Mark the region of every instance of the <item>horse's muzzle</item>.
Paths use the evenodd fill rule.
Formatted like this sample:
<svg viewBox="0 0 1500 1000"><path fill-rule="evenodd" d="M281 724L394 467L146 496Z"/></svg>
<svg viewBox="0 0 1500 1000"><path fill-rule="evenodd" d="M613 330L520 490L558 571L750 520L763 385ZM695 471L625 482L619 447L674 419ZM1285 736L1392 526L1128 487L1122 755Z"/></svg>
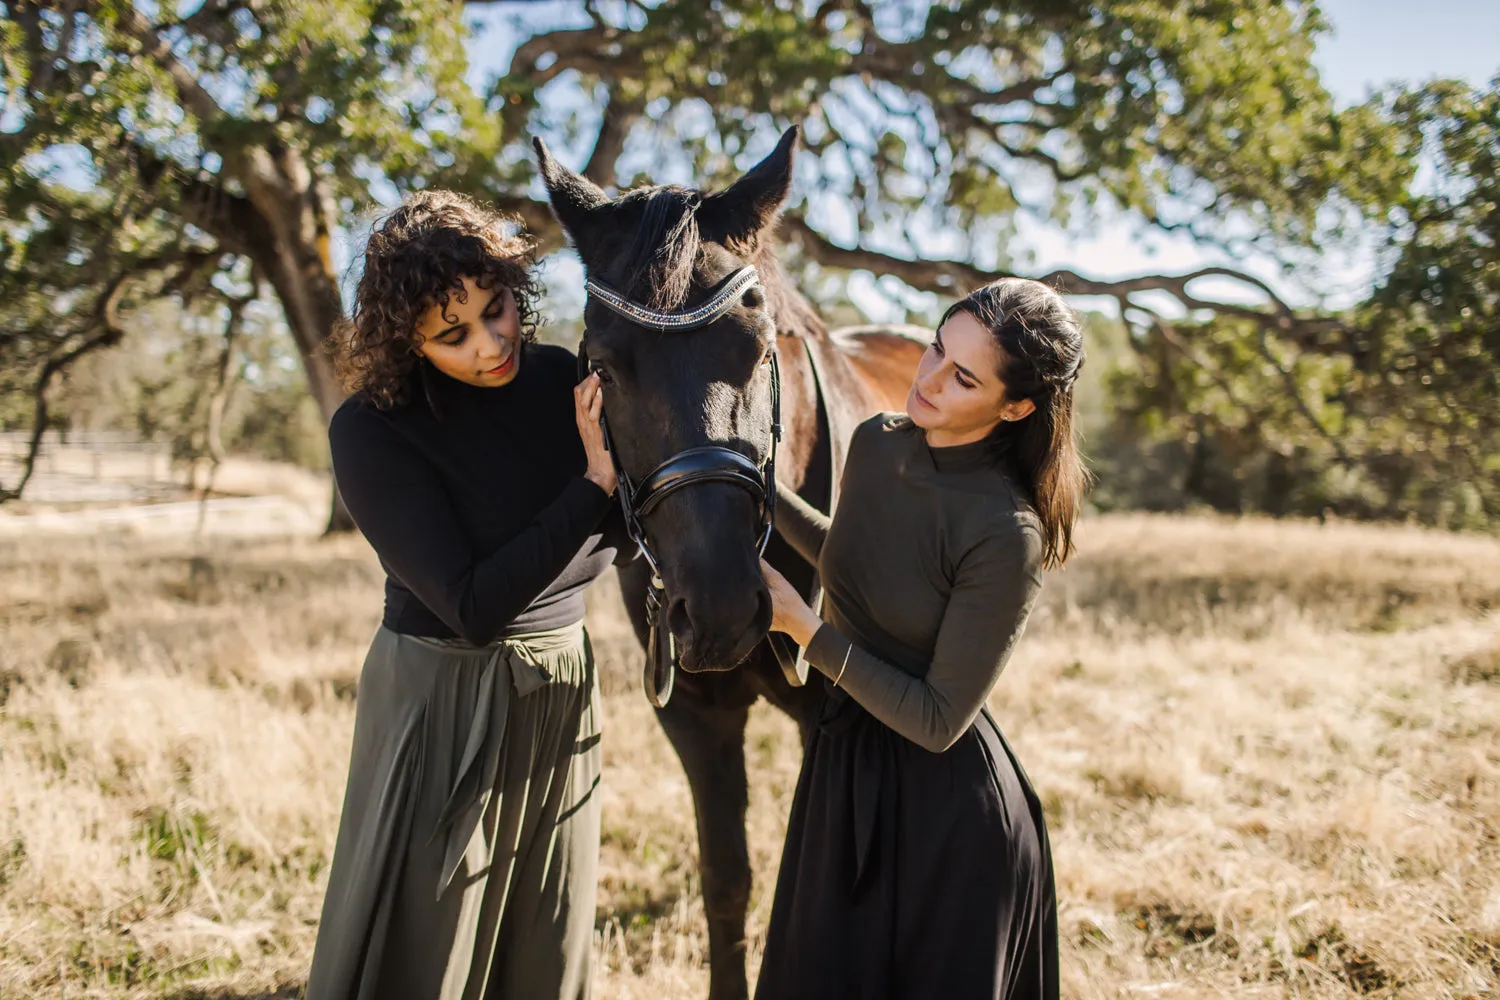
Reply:
<svg viewBox="0 0 1500 1000"><path fill-rule="evenodd" d="M729 609L715 609L719 614L709 615L708 610L690 607L686 598L674 599L668 607L666 623L676 638L680 665L684 671L692 673L720 672L734 669L740 665L768 632L772 617L769 590L759 586L754 594L755 604L749 615L728 613Z"/></svg>

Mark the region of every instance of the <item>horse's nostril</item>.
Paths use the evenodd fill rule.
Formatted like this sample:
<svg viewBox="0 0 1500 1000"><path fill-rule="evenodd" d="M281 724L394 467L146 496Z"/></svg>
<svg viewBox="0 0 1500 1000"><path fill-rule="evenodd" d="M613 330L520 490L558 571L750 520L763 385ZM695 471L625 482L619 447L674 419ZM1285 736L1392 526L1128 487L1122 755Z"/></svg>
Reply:
<svg viewBox="0 0 1500 1000"><path fill-rule="evenodd" d="M679 597L671 601L667 610L667 625L672 632L680 636L689 634L691 622L687 607L686 599Z"/></svg>
<svg viewBox="0 0 1500 1000"><path fill-rule="evenodd" d="M664 623L678 637L679 647L683 652L685 668L691 671L728 669L738 662L755 642L764 637L773 617L773 608L769 591L763 584L716 595L685 595L670 599L664 610Z"/></svg>
<svg viewBox="0 0 1500 1000"><path fill-rule="evenodd" d="M758 603L757 612L754 620L757 627L768 629L773 618L773 606L771 596L768 588L763 586L759 590L757 595Z"/></svg>

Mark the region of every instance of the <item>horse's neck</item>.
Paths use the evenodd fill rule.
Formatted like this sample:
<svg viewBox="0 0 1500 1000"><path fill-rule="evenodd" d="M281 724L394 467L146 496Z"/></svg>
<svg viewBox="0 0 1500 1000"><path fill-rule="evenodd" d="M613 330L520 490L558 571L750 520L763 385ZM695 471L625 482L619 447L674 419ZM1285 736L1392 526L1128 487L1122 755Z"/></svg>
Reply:
<svg viewBox="0 0 1500 1000"><path fill-rule="evenodd" d="M786 458L777 465L787 470L787 483L795 488L806 482L827 483L827 487L816 492L829 494L815 498L829 510L836 497L850 438L858 424L881 408L858 373L825 328L819 328L781 337L783 420L786 430Z"/></svg>
<svg viewBox="0 0 1500 1000"><path fill-rule="evenodd" d="M783 372L783 411L786 436L788 483L795 486L807 479L814 456L831 456L831 490L836 492L850 438L860 422L882 409L884 400L875 387L865 379L809 304L789 281L768 249L755 260L762 273L770 276L776 292L770 301L778 331ZM818 448L820 437L826 437L826 448ZM825 419L819 423L819 402Z"/></svg>

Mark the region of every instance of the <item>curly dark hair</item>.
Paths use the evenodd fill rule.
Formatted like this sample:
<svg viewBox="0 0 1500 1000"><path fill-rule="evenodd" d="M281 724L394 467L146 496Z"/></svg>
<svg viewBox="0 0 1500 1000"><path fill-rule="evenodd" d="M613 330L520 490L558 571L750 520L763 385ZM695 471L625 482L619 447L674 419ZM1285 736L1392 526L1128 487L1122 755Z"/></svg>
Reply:
<svg viewBox="0 0 1500 1000"><path fill-rule="evenodd" d="M339 323L327 342L338 376L346 392L361 395L383 410L405 403L419 357L417 321L432 304L445 309L451 296L462 291L463 278L472 278L481 289L508 287L514 295L524 343L535 341L537 317L533 307L541 291L535 277L534 246L519 219L501 213L460 193L431 189L410 195L374 227L367 245L351 318Z"/></svg>

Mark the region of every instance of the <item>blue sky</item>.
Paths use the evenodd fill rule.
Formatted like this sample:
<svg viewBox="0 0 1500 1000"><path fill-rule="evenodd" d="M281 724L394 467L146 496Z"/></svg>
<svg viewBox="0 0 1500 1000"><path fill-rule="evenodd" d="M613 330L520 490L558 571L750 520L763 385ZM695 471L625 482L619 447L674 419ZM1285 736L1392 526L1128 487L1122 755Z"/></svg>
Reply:
<svg viewBox="0 0 1500 1000"><path fill-rule="evenodd" d="M1500 72L1500 0L1323 0L1321 7L1335 30L1320 43L1315 59L1326 84L1340 103L1357 103L1383 84L1448 76L1483 84ZM1288 283L1269 259L1230 259L1221 252L1196 245L1190 238L1151 232L1125 218L1105 219L1084 234L1023 220L1014 254L1018 267L1037 274L1062 266L1105 279L1145 273L1180 273L1213 263L1229 264L1258 274L1294 302L1312 304L1301 283ZM489 25L472 48L474 82L507 66L515 35L508 22L517 18L536 26L588 24L577 3L550 0L529 5L504 4L485 17ZM1370 260L1356 252L1336 260L1323 260L1311 281L1329 306L1360 299L1374 277ZM548 311L561 319L581 309L581 269L567 252L554 255L545 274L553 298ZM876 289L874 276L855 274L846 286L850 299L874 320L897 319L897 309ZM1242 286L1204 281L1194 291L1250 301ZM564 160L579 167L588 149L562 151ZM1113 303L1085 303L1112 308Z"/></svg>
<svg viewBox="0 0 1500 1000"><path fill-rule="evenodd" d="M1358 101L1371 86L1397 80L1418 81L1441 76L1457 76L1481 85L1500 73L1500 0L1322 0L1320 5L1335 31L1319 45L1316 58L1325 85L1343 101Z"/></svg>

